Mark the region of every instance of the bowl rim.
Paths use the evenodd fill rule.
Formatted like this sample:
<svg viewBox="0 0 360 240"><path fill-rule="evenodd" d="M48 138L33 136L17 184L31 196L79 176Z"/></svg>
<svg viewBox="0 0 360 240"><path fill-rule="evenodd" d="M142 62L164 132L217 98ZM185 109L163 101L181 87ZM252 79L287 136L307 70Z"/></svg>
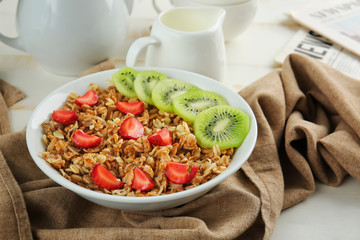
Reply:
<svg viewBox="0 0 360 240"><path fill-rule="evenodd" d="M47 95L34 109L28 121L26 131L26 143L31 156L35 163L45 175L60 185L86 198L89 197L89 198L117 203L144 203L165 202L171 200L187 198L192 196L199 192L207 192L239 170L244 163L248 160L254 149L257 139L258 131L256 118L252 110L246 101L238 94L218 81L202 75L188 71L169 68L149 67L135 67L133 68L139 71L148 70L153 70L161 72L170 72L174 74L181 74L191 75L197 78L201 78L224 89L233 93L237 94L239 98L248 109L248 113L251 120L251 128L254 133L254 137L250 139L250 149L241 157L245 160L241 162L235 167L231 168L227 167L225 171L208 181L196 187L179 192L155 196L145 196L141 197L133 196L125 196L113 195L105 193L97 192L93 190L87 189L67 179L60 174L52 175L50 169L58 171L51 166L43 158L39 156L39 152L35 152L30 142L32 130L30 127L34 119L35 115L46 103L49 98L56 93L76 83L89 81L88 86L91 82L88 80L92 78L102 77L105 82L106 80L106 75L116 72L119 68L107 70L87 75L71 81L59 87Z"/></svg>

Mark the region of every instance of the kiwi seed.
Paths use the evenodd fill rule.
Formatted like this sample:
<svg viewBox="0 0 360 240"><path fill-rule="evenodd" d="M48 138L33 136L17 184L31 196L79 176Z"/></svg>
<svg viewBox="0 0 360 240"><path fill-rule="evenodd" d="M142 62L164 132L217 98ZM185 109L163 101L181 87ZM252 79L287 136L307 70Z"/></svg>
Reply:
<svg viewBox="0 0 360 240"><path fill-rule="evenodd" d="M250 129L250 117L245 113L239 109L229 105L217 105L219 106L212 107L205 110L196 115L194 123L194 132L197 140L200 145L207 148L212 148L216 143L221 150L226 149L233 147L237 147L241 145L248 133Z"/></svg>
<svg viewBox="0 0 360 240"><path fill-rule="evenodd" d="M138 73L138 71L132 68L128 67L124 67L115 72L112 76L112 81L118 91L125 96L130 97L137 97L136 93L134 89L134 81Z"/></svg>
<svg viewBox="0 0 360 240"><path fill-rule="evenodd" d="M198 89L196 86L186 82L180 80L172 79L163 79L157 83L153 89L152 94L152 98L154 105L160 109L160 110L168 112L174 112L172 103L174 98L181 95L190 90L197 89Z"/></svg>
<svg viewBox="0 0 360 240"><path fill-rule="evenodd" d="M196 115L204 110L214 106L220 105L224 105L228 104L226 99L220 95L213 92L202 90L191 90L180 96L174 98L173 103L174 112L180 116L185 120L191 123L193 123Z"/></svg>
<svg viewBox="0 0 360 240"><path fill-rule="evenodd" d="M165 74L153 70L149 70L147 71L143 71L138 73L135 79L134 84L134 88L138 98L142 101L149 104L154 105L151 95L152 91L156 84L158 82L163 79L167 78Z"/></svg>

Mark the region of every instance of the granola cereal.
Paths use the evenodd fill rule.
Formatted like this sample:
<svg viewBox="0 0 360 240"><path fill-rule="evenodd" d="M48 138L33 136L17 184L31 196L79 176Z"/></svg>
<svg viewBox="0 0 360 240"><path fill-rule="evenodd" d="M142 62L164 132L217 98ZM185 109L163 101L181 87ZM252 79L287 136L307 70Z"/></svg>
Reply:
<svg viewBox="0 0 360 240"><path fill-rule="evenodd" d="M42 123L43 131L43 141L46 151L41 153L41 156L67 179L83 187L99 192L123 196L154 196L182 191L195 187L208 181L223 172L230 163L234 150L233 148L220 151L218 146L214 145L212 149L204 148L198 145L191 125L175 114L161 111L154 106L145 104L145 109L140 115L124 114L117 109L116 102L133 102L139 100L135 98L129 98L122 95L112 86L102 90L95 84L91 84L89 88L98 94L98 102L93 106L75 104L75 100L80 96L71 92L61 110L72 110L78 113L78 121L65 126L51 119L47 122ZM174 184L168 180L165 173L166 161L190 164L199 166L197 173L189 184ZM123 188L110 191L95 184L92 177L92 169L97 164L101 164L124 183ZM123 139L119 133L119 127L123 121L130 117L134 117L144 125L144 135L137 139ZM90 148L79 148L72 141L72 134L79 128L88 134L95 135L102 138L100 145ZM155 186L147 191L134 190L131 185L134 176L133 171L135 167L139 167L153 179ZM153 146L146 137L165 127L170 131L173 143L167 146Z"/></svg>

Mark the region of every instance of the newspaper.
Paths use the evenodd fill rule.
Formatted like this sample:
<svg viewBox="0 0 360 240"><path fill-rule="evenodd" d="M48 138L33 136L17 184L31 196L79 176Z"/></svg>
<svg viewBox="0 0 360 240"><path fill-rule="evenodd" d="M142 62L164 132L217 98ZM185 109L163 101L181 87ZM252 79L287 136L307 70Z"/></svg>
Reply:
<svg viewBox="0 0 360 240"><path fill-rule="evenodd" d="M357 55L360 56L360 0L320 0L313 4L303 8L290 11L289 15L297 22L309 29L318 33Z"/></svg>
<svg viewBox="0 0 360 240"><path fill-rule="evenodd" d="M275 61L279 64L283 63L288 54L293 53L297 53L305 55L319 60L329 65L343 73L353 78L360 80L360 57L357 56L343 48L333 43L327 39L319 35L312 31L304 30L302 29L297 32L290 40L285 46L279 54L275 57Z"/></svg>

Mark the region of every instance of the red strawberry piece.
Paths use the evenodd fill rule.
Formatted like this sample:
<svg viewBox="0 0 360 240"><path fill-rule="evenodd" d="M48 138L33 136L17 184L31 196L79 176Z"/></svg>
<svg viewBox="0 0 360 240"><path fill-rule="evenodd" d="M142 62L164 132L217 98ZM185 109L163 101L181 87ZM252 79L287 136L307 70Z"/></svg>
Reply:
<svg viewBox="0 0 360 240"><path fill-rule="evenodd" d="M126 114L129 113L134 114L132 115L137 115L141 114L144 110L145 105L143 102L139 101L135 102L116 102L116 105L119 111Z"/></svg>
<svg viewBox="0 0 360 240"><path fill-rule="evenodd" d="M122 137L128 139L137 139L141 137L144 133L144 128L141 122L136 119L136 118L131 117L126 119L125 119L120 126L119 132Z"/></svg>
<svg viewBox="0 0 360 240"><path fill-rule="evenodd" d="M82 96L78 98L75 100L75 104L79 105L80 106L84 104L91 106L95 105L96 104L98 100L98 96L96 92L94 90L90 90Z"/></svg>
<svg viewBox="0 0 360 240"><path fill-rule="evenodd" d="M176 184L185 184L191 182L195 176L198 170L199 166L195 165L190 165L181 163L171 162L167 161L166 170L166 175L169 180L170 181Z"/></svg>
<svg viewBox="0 0 360 240"><path fill-rule="evenodd" d="M164 128L159 131L154 133L149 136L148 137L149 142L154 145L164 146L173 144L172 143L172 138L170 133L168 129L166 128Z"/></svg>
<svg viewBox="0 0 360 240"><path fill-rule="evenodd" d="M68 125L73 123L76 122L79 116L77 115L76 111L64 110L54 110L52 114L52 116L53 120L64 125Z"/></svg>
<svg viewBox="0 0 360 240"><path fill-rule="evenodd" d="M136 190L146 191L154 187L155 185L149 174L144 171L140 168L139 167L135 167L133 171L134 175L131 187Z"/></svg>
<svg viewBox="0 0 360 240"><path fill-rule="evenodd" d="M101 142L101 138L97 136L93 135L89 135L84 132L81 130L76 130L74 134L72 135L72 139L76 146L83 148L90 148L98 146Z"/></svg>
<svg viewBox="0 0 360 240"><path fill-rule="evenodd" d="M103 166L100 164L96 164L92 171L92 176L95 184L108 190L118 189L122 188L124 184L115 176Z"/></svg>

